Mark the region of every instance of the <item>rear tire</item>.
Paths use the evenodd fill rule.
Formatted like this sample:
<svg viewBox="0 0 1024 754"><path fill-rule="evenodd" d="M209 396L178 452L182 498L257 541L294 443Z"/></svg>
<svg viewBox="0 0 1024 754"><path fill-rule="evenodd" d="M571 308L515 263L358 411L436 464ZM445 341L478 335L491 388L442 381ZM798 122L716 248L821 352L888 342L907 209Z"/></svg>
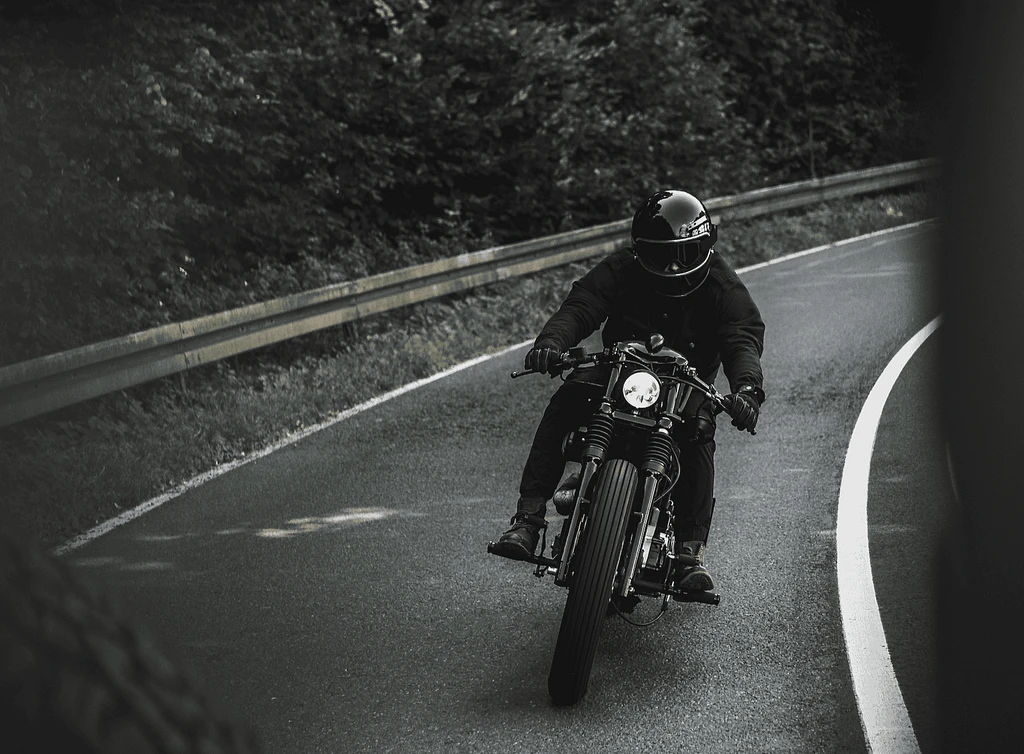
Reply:
<svg viewBox="0 0 1024 754"><path fill-rule="evenodd" d="M554 704L562 706L576 703L586 692L600 632L610 598L632 500L638 484L638 472L632 464L622 459L612 459L604 464L596 480L586 532L577 555L548 680L548 689Z"/></svg>

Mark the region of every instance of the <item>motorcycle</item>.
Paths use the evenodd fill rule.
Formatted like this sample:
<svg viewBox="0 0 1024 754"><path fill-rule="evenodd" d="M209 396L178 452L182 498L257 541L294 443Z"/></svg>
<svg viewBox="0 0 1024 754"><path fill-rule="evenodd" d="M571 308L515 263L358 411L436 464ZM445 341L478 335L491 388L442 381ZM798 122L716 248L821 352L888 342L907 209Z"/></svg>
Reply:
<svg viewBox="0 0 1024 754"><path fill-rule="evenodd" d="M561 355L551 374L597 366L607 377L598 404L587 425L570 431L563 444L566 469L553 499L556 510L565 517L546 557L546 531L538 555L522 558L534 564L536 577L553 576L555 584L568 590L547 684L552 701L559 706L575 704L586 692L601 629L608 610L625 614L618 606L635 604L643 597L660 599L660 609L654 620L634 625L650 625L668 609L670 601L720 604L716 592L680 590L673 585L675 550L673 519L676 502L671 494L680 478L679 449L675 437L690 431L695 418L681 415L694 392L708 398L716 413L729 412L732 404L711 385L703 381L683 355L665 346L663 337L655 332L645 341L623 341L591 354L578 346ZM512 379L537 371L528 370L512 372ZM488 552L501 555L490 542Z"/></svg>

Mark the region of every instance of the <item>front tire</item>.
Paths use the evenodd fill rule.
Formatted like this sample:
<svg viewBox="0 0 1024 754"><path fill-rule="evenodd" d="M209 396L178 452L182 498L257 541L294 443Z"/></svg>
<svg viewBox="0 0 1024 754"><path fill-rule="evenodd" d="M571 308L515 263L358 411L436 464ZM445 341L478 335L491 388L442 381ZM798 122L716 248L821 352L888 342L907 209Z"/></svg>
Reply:
<svg viewBox="0 0 1024 754"><path fill-rule="evenodd" d="M577 703L586 691L601 629L610 597L632 501L638 482L638 472L632 464L622 459L611 459L604 464L596 480L586 532L578 552L548 680L549 692L554 703L561 706Z"/></svg>

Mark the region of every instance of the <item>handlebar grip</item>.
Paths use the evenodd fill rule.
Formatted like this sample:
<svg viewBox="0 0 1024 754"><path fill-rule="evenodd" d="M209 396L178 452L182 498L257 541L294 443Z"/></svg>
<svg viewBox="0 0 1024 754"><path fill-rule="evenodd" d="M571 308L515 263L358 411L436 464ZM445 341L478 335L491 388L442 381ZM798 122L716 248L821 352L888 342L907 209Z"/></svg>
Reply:
<svg viewBox="0 0 1024 754"><path fill-rule="evenodd" d="M732 418L732 408L733 400L731 395L721 396L721 405L720 410L726 413ZM752 436L757 434L754 428L746 429Z"/></svg>
<svg viewBox="0 0 1024 754"><path fill-rule="evenodd" d="M542 372L541 370L533 369L515 370L509 374L512 379L531 374L548 374L553 377L556 376L566 369L574 367L574 363L568 351L559 354L557 361L552 363L547 371Z"/></svg>

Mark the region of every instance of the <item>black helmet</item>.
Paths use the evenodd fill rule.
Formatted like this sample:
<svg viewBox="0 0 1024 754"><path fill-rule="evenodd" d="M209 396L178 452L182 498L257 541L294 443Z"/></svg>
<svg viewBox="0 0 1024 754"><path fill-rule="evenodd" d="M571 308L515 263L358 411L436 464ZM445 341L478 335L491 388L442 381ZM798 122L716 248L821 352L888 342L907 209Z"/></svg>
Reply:
<svg viewBox="0 0 1024 754"><path fill-rule="evenodd" d="M654 278L656 292L666 296L683 297L695 291L706 279L710 271L710 260L717 237L717 226L712 223L706 207L699 199L684 191L668 190L653 194L637 210L632 221L631 234L634 255L642 268Z"/></svg>

